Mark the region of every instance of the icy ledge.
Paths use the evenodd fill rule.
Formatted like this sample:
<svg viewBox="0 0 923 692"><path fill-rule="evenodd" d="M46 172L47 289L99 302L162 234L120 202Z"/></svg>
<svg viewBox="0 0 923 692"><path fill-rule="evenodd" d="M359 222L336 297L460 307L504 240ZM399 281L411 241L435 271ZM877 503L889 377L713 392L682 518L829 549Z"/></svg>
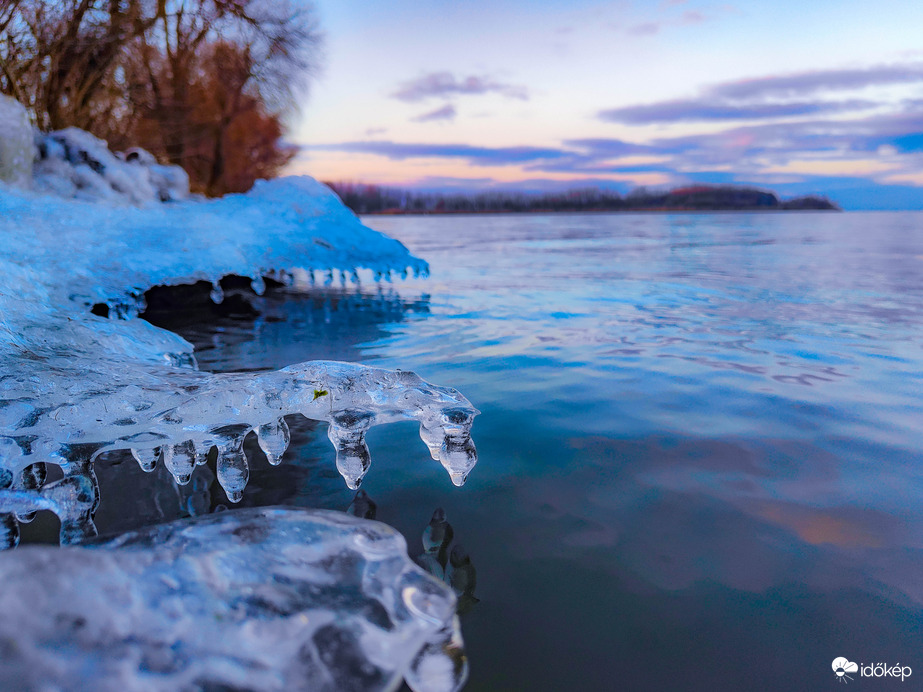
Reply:
<svg viewBox="0 0 923 692"><path fill-rule="evenodd" d="M70 548L26 547L0 556L0 582L17 587L0 589L0 688L17 690L92 689L102 692L240 689L326 692L396 690L403 678L415 692L452 692L463 685L467 671L451 590L410 562L403 537L385 525L335 512L264 508L214 514L128 533L110 542Z"/></svg>
<svg viewBox="0 0 923 692"><path fill-rule="evenodd" d="M159 459L181 485L188 483L195 468L213 455L217 465L217 478L231 502L239 502L248 480L248 462L242 447L245 436L252 431L271 464L279 464L290 439L284 415L297 414L328 423L328 435L336 450L336 466L350 488L356 489L371 465L365 434L371 426L410 418L420 423L420 434L434 459L440 461L455 485L462 486L478 458L469 432L477 410L454 389L430 385L411 372L385 370L347 363L316 361L261 374L209 374L187 369L139 364L120 373L113 368L51 369L42 361L22 364L19 374L0 375L5 406L0 411L0 488L0 512L23 516L40 509L50 509L61 518L61 543L68 544L95 535L92 517L100 501L93 463L101 453L128 448L144 470L152 471ZM45 461L62 468L65 478L42 487ZM16 527L8 524L8 541L14 544Z"/></svg>
<svg viewBox="0 0 923 692"><path fill-rule="evenodd" d="M337 466L350 488L357 488L370 463L364 434L371 426L401 419L415 419L433 458L441 462L456 485L461 485L477 460L469 429L477 410L456 390L430 385L412 373L329 362L310 362L263 374L215 375L196 371L191 344L136 317L146 288L208 279L214 284L213 300L222 300L219 278L231 274L250 277L257 292L263 292L265 276L287 283L343 278L363 269L385 278L393 273L425 273L428 267L398 242L363 226L329 189L308 177L259 182L251 193L212 200L153 202L151 185L131 196L132 186L179 178L156 168L143 156L119 159L88 134L73 130L39 136L34 188L56 191L50 196L0 183L0 485L0 550L18 543L18 522L28 521L35 509L52 509L61 519L61 543L75 543L97 533L91 520L100 500L93 465L100 453L130 448L143 469L150 470L160 459L180 485L189 481L196 465L215 459L218 479L232 503L240 500L248 479L248 465L242 449L243 438L253 430L271 463L279 463L289 438L284 415L299 414L329 423L329 436L337 451ZM115 201L89 202L68 198L75 188L87 194L104 189L117 193ZM45 485L47 462L61 467L64 478ZM102 303L117 320L91 315L91 306ZM136 197L143 206L128 205Z"/></svg>

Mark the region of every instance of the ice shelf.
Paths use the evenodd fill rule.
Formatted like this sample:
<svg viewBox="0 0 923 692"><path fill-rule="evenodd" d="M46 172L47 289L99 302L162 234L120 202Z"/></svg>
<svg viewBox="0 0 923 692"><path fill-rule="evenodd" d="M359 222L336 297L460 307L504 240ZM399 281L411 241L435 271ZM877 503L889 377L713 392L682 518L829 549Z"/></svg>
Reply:
<svg viewBox="0 0 923 692"><path fill-rule="evenodd" d="M386 525L331 511L263 508L219 513L127 533L112 541L62 548L27 546L0 556L0 648L0 688L22 690L94 690L98 692L173 692L177 690L239 690L335 692L396 690L404 678L415 692L453 692L462 686L468 673L451 590L410 562L404 537Z"/></svg>
<svg viewBox="0 0 923 692"><path fill-rule="evenodd" d="M70 130L35 137L35 176L31 190L0 183L0 479L0 549L18 541L18 523L39 509L52 509L61 519L61 543L78 542L96 534L91 518L100 500L93 465L99 454L129 448L144 470L163 463L179 485L188 482L196 466L214 458L218 479L232 503L240 500L249 477L242 441L253 430L271 463L279 463L288 443L287 415L302 415L328 423L337 466L350 488L357 488L371 463L364 437L370 426L408 418L419 422L422 440L459 486L477 461L469 430L477 410L456 390L429 384L409 371L389 371L348 363L308 362L260 374L211 374L198 371L190 343L137 317L148 287L208 280L214 285L213 300L222 301L219 278L231 274L250 277L255 291L262 292L265 277L287 283L350 277L362 269L384 278L394 273L426 273L427 266L396 241L365 227L328 188L307 177L260 181L250 193L206 201L184 194L185 178L170 167L158 166L148 154L116 155L84 131ZM48 463L61 467L64 478L45 484ZM107 305L109 319L90 313L99 304Z"/></svg>

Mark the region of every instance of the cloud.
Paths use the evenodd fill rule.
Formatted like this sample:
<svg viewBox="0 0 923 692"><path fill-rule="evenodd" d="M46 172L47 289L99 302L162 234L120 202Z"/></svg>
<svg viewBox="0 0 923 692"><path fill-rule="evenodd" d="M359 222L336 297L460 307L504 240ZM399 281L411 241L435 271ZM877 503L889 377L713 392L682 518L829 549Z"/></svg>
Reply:
<svg viewBox="0 0 923 692"><path fill-rule="evenodd" d="M486 147L460 143L411 143L388 141L356 141L309 146L306 151L336 151L374 155L397 161L409 159L456 160L502 179L542 177L564 181L630 181L634 184L680 184L684 181L739 184L765 184L787 194L829 193L848 188L852 201L846 201L846 192L836 199L853 208L923 208L923 112L923 101L905 100L896 113L876 111L848 119L821 114L795 121L738 123L718 131L678 136L664 136L639 143L617 138L573 138L551 146ZM871 192L877 186L889 196L876 203ZM502 173L489 170L504 167Z"/></svg>
<svg viewBox="0 0 923 692"><path fill-rule="evenodd" d="M364 134L368 137L374 136L386 133L389 129L382 127L373 127L365 130Z"/></svg>
<svg viewBox="0 0 923 692"><path fill-rule="evenodd" d="M591 152L595 157L616 157L652 153L655 149L648 145L640 144L612 138L585 138L564 140L564 145Z"/></svg>
<svg viewBox="0 0 923 692"><path fill-rule="evenodd" d="M715 84L702 90L699 95L691 98L664 101L602 110L597 115L600 120L635 125L640 124L732 120L765 120L782 117L809 116L865 110L882 104L859 98L835 101L829 99L829 94L838 91L856 91L867 87L923 83L923 62L914 62L857 69L820 70L784 75L774 75ZM700 21L705 18L694 18L690 16L689 21ZM913 102L906 102L905 107L914 107Z"/></svg>
<svg viewBox="0 0 923 692"><path fill-rule="evenodd" d="M519 164L567 156L568 152L561 149L533 147L528 146L492 148L461 144L402 143L386 141L363 141L316 145L307 145L306 149L320 151L337 151L378 155L394 160L402 160L410 158L455 158L466 159L471 165L500 165Z"/></svg>
<svg viewBox="0 0 923 692"><path fill-rule="evenodd" d="M630 27L626 30L629 35L640 36L653 35L659 33L662 24L655 22L644 22Z"/></svg>
<svg viewBox="0 0 923 692"><path fill-rule="evenodd" d="M412 121L421 123L444 120L453 120L457 114L455 107L451 104L447 104L430 112L428 112L411 119Z"/></svg>
<svg viewBox="0 0 923 692"><path fill-rule="evenodd" d="M863 100L835 101L803 101L783 103L766 103L742 104L721 102L710 98L697 98L666 101L656 103L603 110L597 114L601 120L626 124L670 123L686 121L730 120L753 120L852 111L874 107L876 103Z"/></svg>
<svg viewBox="0 0 923 692"><path fill-rule="evenodd" d="M811 71L786 75L761 77L724 83L713 86L706 91L708 96L732 99L752 99L757 98L802 96L815 93L842 90L855 90L867 87L906 83L923 82L923 63L912 63L878 66L861 69L839 69Z"/></svg>
<svg viewBox="0 0 923 692"><path fill-rule="evenodd" d="M391 93L392 97L405 102L417 102L432 98L443 98L460 95L480 95L495 93L510 98L525 100L529 98L528 91L525 87L495 81L489 77L474 75L462 78L456 78L451 72L433 72L401 84L397 91Z"/></svg>

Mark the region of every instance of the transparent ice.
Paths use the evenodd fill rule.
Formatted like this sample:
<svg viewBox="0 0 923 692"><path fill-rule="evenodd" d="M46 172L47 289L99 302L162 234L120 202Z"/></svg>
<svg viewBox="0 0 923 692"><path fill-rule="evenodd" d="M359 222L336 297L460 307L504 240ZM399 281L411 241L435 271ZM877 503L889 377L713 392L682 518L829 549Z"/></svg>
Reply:
<svg viewBox="0 0 923 692"><path fill-rule="evenodd" d="M61 548L29 546L4 554L0 560L0 613L0 688L14 690L90 690L112 692L237 689L330 692L395 690L404 678L415 692L451 692L463 686L467 672L452 590L411 563L403 536L386 525L331 511L261 508L213 514L127 533L108 542Z"/></svg>

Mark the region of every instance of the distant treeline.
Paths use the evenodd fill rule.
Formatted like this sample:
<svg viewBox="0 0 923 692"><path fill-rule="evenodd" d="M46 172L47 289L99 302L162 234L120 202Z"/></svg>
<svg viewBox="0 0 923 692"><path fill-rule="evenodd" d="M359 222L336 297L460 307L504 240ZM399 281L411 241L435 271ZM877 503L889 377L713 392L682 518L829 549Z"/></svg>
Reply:
<svg viewBox="0 0 923 692"><path fill-rule="evenodd" d="M624 196L616 192L592 188L572 190L558 193L530 194L510 192L484 192L472 194L416 192L355 183L327 182L348 207L358 214L478 213L568 212L583 211L661 211L838 210L837 206L825 198L812 196L781 200L774 193L745 187L717 186L689 186L666 191L651 191L639 188Z"/></svg>

